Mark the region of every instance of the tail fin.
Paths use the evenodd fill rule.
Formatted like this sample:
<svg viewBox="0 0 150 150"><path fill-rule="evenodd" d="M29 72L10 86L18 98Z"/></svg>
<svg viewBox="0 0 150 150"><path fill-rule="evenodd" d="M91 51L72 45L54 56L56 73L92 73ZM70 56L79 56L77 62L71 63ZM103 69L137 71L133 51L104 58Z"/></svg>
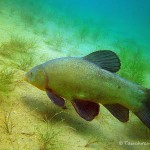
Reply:
<svg viewBox="0 0 150 150"><path fill-rule="evenodd" d="M134 112L137 117L150 129L150 90L147 90L146 93L147 96L145 97L147 97L143 104L143 106L138 112Z"/></svg>

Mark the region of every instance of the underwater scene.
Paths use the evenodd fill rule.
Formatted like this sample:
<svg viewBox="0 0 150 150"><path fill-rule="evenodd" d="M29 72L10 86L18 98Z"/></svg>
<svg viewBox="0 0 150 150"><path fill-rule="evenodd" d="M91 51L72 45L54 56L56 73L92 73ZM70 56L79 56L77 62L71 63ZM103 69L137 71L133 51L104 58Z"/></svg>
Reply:
<svg viewBox="0 0 150 150"><path fill-rule="evenodd" d="M0 0L0 135L0 150L146 150L150 149L150 58L150 0L143 0L60 0Z"/></svg>

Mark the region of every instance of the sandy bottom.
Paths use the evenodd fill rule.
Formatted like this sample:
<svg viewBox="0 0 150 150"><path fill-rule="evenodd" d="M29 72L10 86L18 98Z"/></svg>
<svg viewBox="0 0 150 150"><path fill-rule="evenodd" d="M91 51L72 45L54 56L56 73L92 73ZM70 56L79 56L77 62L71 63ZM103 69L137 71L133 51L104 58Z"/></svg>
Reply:
<svg viewBox="0 0 150 150"><path fill-rule="evenodd" d="M25 150L41 150L50 149L67 150L74 149L72 150L96 149L98 150L103 149L107 149L111 150L118 149L118 150L125 149L140 149L147 150L149 146L147 145L149 141L150 136L149 129L142 124L134 115L135 114L130 113L130 121L127 123L122 123L117 120L102 106L99 115L91 122L87 122L80 118L70 104L71 103L67 103L67 109L63 110L54 105L48 98L45 92L43 92L24 82L23 82L16 85L15 90L10 94L8 98L1 102L0 121L0 130L1 134L0 143L0 150L6 150L4 149L14 150L18 149ZM146 142L144 146L142 142ZM8 132L6 124L8 125Z"/></svg>

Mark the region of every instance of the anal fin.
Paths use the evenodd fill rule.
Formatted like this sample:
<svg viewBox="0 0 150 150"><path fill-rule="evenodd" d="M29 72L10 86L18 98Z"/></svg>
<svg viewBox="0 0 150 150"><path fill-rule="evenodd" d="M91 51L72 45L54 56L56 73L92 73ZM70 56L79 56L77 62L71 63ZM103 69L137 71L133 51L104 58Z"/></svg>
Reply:
<svg viewBox="0 0 150 150"><path fill-rule="evenodd" d="M59 96L58 96L51 91L51 90L47 88L46 91L46 92L48 96L52 102L60 107L63 107L61 108L66 109L65 103L64 99Z"/></svg>
<svg viewBox="0 0 150 150"><path fill-rule="evenodd" d="M90 121L94 119L96 115L97 116L99 112L99 104L89 101L82 100L78 100L76 99L72 101L72 105L73 105L77 113L84 119L88 121Z"/></svg>
<svg viewBox="0 0 150 150"><path fill-rule="evenodd" d="M123 122L127 122L129 119L129 109L128 109L125 107L119 104L105 104L104 107L110 111L112 115L118 119L119 121Z"/></svg>

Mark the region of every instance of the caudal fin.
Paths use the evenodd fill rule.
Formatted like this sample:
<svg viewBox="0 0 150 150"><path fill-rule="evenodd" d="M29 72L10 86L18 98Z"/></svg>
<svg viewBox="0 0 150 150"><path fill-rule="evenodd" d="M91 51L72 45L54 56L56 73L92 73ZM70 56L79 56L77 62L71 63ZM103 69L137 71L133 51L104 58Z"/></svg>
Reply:
<svg viewBox="0 0 150 150"><path fill-rule="evenodd" d="M147 97L143 104L143 106L138 112L134 112L137 117L150 129L150 90L147 90L146 93Z"/></svg>

